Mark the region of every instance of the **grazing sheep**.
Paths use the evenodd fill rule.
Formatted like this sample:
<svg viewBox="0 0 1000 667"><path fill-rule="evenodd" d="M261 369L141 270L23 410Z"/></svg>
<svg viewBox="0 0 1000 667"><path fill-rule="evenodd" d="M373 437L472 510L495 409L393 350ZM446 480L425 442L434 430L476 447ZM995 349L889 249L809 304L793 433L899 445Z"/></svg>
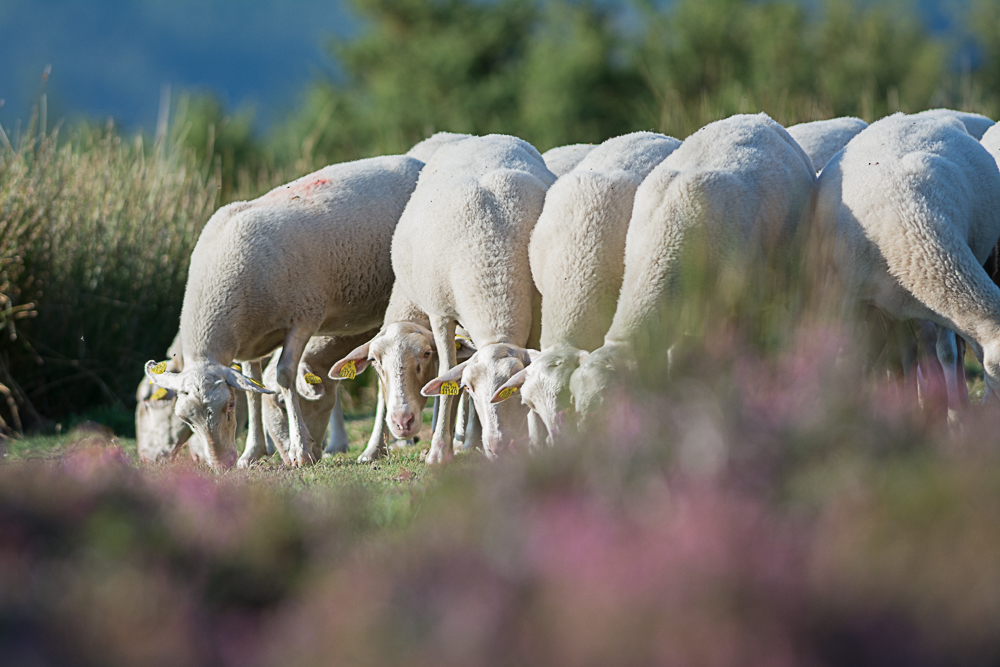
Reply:
<svg viewBox="0 0 1000 667"><path fill-rule="evenodd" d="M624 270L626 236L636 190L649 173L682 143L676 139L648 132L637 132L608 140L593 149L572 171L560 177L547 193L544 207L530 239L529 253L532 276L542 298L541 351L526 351L531 363L498 389L494 401L511 395L510 388L519 388L522 401L542 419L551 438L569 436L576 419L566 419L572 408L569 391L570 377L579 364L580 350L591 351L600 346L611 323L621 287Z"/></svg>
<svg viewBox="0 0 1000 667"><path fill-rule="evenodd" d="M735 266L744 266L765 251L781 247L810 214L816 176L810 158L780 125L764 114L738 115L709 124L692 135L646 177L636 194L626 242L624 278L613 321L601 347L584 357L569 381L574 405L581 417L597 410L616 375L633 365L635 340L659 324L663 306L678 286L681 264L696 248L716 264L725 259Z"/></svg>
<svg viewBox="0 0 1000 667"><path fill-rule="evenodd" d="M438 359L428 316L410 301L396 285L384 318L384 326L372 337L354 349L344 353L329 370L328 377L335 381L349 378L365 370L371 361L374 365L379 381L378 401L372 435L365 450L358 458L359 462L372 461L385 453L390 436L402 440L411 439L418 433L422 425L421 415L428 399L420 393L420 389L437 375ZM457 358L465 360L475 351L468 339L455 338ZM347 366L351 371L343 372Z"/></svg>
<svg viewBox="0 0 1000 667"><path fill-rule="evenodd" d="M329 454L348 450L339 397L339 383L329 378L326 373L334 362L359 344L370 338L374 330L361 334L344 337L316 336L310 339L302 356L295 382L296 390L302 400L300 404L305 424L315 443L323 443L328 427L333 429L334 436L324 452ZM286 450L290 445L286 405L281 394L265 395L262 402L264 427L278 448ZM276 353L262 375L265 386L276 386L278 353Z"/></svg>
<svg viewBox="0 0 1000 667"><path fill-rule="evenodd" d="M959 111L948 109L939 108L925 111L914 114L919 117L944 118L951 118L957 120L962 123L968 133L979 141L983 138L988 129L995 125L994 121L987 117L980 114Z"/></svg>
<svg viewBox="0 0 1000 667"><path fill-rule="evenodd" d="M579 163L595 146L592 144L570 144L572 145L561 146L550 149L541 155L546 166L557 178L573 170Z"/></svg>
<svg viewBox="0 0 1000 667"><path fill-rule="evenodd" d="M495 456L508 442L519 441L528 418L525 409L512 403L496 406L489 403L498 386L527 362L520 353L533 333L533 312L538 300L528 266L528 245L532 228L541 212L546 190L556 180L536 150L521 139L500 135L470 138L442 147L427 164L399 222L392 244L392 261L398 286L430 319L441 375L423 388L423 395L443 395L427 463L443 463L453 456L454 394L458 394L458 380L470 391L481 424L484 449L488 456ZM471 358L456 367L455 328L459 322L468 330L478 350Z"/></svg>
<svg viewBox="0 0 1000 667"><path fill-rule="evenodd" d="M422 162L427 163L430 159L442 146L460 141L472 135L447 132L437 132L430 137L419 142L412 147L406 154L419 160Z"/></svg>
<svg viewBox="0 0 1000 667"><path fill-rule="evenodd" d="M843 117L826 120L822 120L798 124L787 128L788 133L802 148L810 158L816 172L820 173L831 157L841 150L856 135L868 126L866 122L858 118L852 117Z"/></svg>
<svg viewBox="0 0 1000 667"><path fill-rule="evenodd" d="M161 371L153 361L146 364L147 375L157 383L178 393L175 413L205 439L209 463L215 467L231 468L237 457L234 428L235 388L249 393L251 430L240 464L246 466L265 452L259 393L273 393L260 385L260 358L280 345L283 349L277 364L277 381L286 404L291 435L290 449L280 454L290 465L302 465L315 460L312 438L305 427L294 382L303 351L313 334L347 336L370 330L381 322L394 280L389 252L393 231L424 163L407 156L386 156L333 165L278 188L252 202L239 202L223 207L209 220L192 254L181 318L181 338L187 364L181 373ZM234 359L244 360L244 374L228 367Z"/></svg>
<svg viewBox="0 0 1000 667"><path fill-rule="evenodd" d="M174 414L174 407L176 400L176 393L151 383L144 376L137 389L136 424L136 436L138 452L142 461L146 463L162 462L170 459L188 442L192 434L191 429ZM178 332L167 351L167 368L174 373L183 369L183 358ZM195 440L189 449L193 459L200 460L200 448Z"/></svg>
<svg viewBox="0 0 1000 667"><path fill-rule="evenodd" d="M852 140L830 163L820 177L815 220L825 229L837 231L833 261L850 303L874 305L896 320L924 319L964 337L985 367L987 384L995 392L1000 384L1000 291L981 267L1000 235L1000 171L993 156L946 114L895 115L879 120ZM948 349L942 354L939 337L938 356L943 358L948 388L950 414L959 408L958 361Z"/></svg>

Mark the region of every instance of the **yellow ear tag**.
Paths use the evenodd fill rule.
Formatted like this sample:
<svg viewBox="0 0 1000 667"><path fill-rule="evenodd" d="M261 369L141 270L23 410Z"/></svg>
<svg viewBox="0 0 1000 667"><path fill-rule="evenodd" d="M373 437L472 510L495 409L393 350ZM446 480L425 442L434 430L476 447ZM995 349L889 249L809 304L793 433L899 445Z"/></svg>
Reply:
<svg viewBox="0 0 1000 667"><path fill-rule="evenodd" d="M150 397L150 399L155 401L160 400L167 396L168 392L167 390L161 387L156 390Z"/></svg>
<svg viewBox="0 0 1000 667"><path fill-rule="evenodd" d="M458 395L460 392L460 388L457 382L451 381L447 381L442 383L440 387L440 395Z"/></svg>
<svg viewBox="0 0 1000 667"><path fill-rule="evenodd" d="M308 372L304 374L304 379L307 384L314 385L322 384L322 379L318 375Z"/></svg>
<svg viewBox="0 0 1000 667"><path fill-rule="evenodd" d="M507 400L511 396L518 391L517 387L507 387L502 390L499 394L499 399L502 401Z"/></svg>
<svg viewBox="0 0 1000 667"><path fill-rule="evenodd" d="M161 374L166 371L167 361L163 361L150 368L150 372L154 374Z"/></svg>
<svg viewBox="0 0 1000 667"><path fill-rule="evenodd" d="M250 377L245 376L249 381L258 387L262 388L266 388L260 382Z"/></svg>
<svg viewBox="0 0 1000 667"><path fill-rule="evenodd" d="M350 360L340 369L339 373L339 377L352 380L355 379L357 373L356 369L355 360Z"/></svg>
<svg viewBox="0 0 1000 667"><path fill-rule="evenodd" d="M455 344L456 350L460 350L461 348L461 343L457 340L456 339Z"/></svg>
<svg viewBox="0 0 1000 667"><path fill-rule="evenodd" d="M230 367L234 370L242 372L242 368L241 364L236 363L232 363Z"/></svg>

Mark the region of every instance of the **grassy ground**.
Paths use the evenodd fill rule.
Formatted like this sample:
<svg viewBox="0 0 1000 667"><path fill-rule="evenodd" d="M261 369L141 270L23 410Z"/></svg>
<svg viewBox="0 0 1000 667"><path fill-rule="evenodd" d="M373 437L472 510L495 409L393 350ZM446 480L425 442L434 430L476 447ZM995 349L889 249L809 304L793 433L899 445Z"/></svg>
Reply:
<svg viewBox="0 0 1000 667"><path fill-rule="evenodd" d="M315 465L302 469L286 469L277 455L262 460L249 471L230 471L222 475L256 481L267 481L291 491L337 492L359 487L379 497L380 501L372 509L376 523L389 524L404 522L409 518L416 503L433 481L435 473L421 462L431 437L431 409L427 408L423 416L424 425L414 446L407 446L402 442L390 450L388 456L373 463L358 463L357 458L365 447L373 425L374 415L368 412L347 416L345 421L350 443L348 452L325 457ZM8 461L44 460L57 461L80 446L87 434L85 427L72 429L56 435L37 435L5 441L4 459ZM120 437L116 440L132 465L140 466L135 438ZM473 466L483 457L478 452L458 455L454 468ZM245 433L238 437L237 445L242 450L246 437Z"/></svg>

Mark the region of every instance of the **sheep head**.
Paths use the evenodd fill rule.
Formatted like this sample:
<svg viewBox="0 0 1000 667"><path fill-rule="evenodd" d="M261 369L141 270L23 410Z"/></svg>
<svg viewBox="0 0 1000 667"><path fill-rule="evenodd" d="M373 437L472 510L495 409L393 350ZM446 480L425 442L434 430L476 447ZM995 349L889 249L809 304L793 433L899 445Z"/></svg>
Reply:
<svg viewBox="0 0 1000 667"><path fill-rule="evenodd" d="M261 393L274 393L255 383L237 370L210 360L196 361L189 360L184 369L176 373L165 370L165 365L151 361L146 364L145 371L148 378L160 387L176 393L174 411L178 418L192 429L205 445L203 454L208 464L215 468L229 469L234 465L238 457L235 441L237 420L235 407L238 391L255 391Z"/></svg>
<svg viewBox="0 0 1000 667"><path fill-rule="evenodd" d="M504 383L531 363L526 349L513 345L500 343L487 345L478 350L466 361L425 385L421 391L424 396L438 395L449 392L449 388L457 384L459 388L469 392L481 423L484 450L488 458L496 458L504 448L517 448L527 444L527 423L528 409L519 401L492 402Z"/></svg>
<svg viewBox="0 0 1000 667"><path fill-rule="evenodd" d="M574 407L578 416L578 426L582 427L583 423L597 416L602 412L610 390L621 382L621 374L634 371L634 361L627 346L620 344L607 344L590 353L581 352L579 356L579 366L573 373L570 380L570 390Z"/></svg>
<svg viewBox="0 0 1000 667"><path fill-rule="evenodd" d="M518 372L500 387L491 399L494 403L510 399L517 389L524 405L540 417L549 435L549 444L572 438L576 431L576 416L570 389L570 380L586 353L568 345L556 345L543 351L525 350L531 364Z"/></svg>
<svg viewBox="0 0 1000 667"><path fill-rule="evenodd" d="M143 463L160 463L172 459L188 440L192 433L190 428L178 419L174 413L176 393L151 383L144 378L141 382L137 391L136 426L136 436L138 452Z"/></svg>
<svg viewBox="0 0 1000 667"><path fill-rule="evenodd" d="M428 328L412 322L397 322L385 326L371 341L357 348L331 368L329 377L336 379L346 379L352 374L342 372L346 368L352 368L355 373L363 371L369 363L373 365L381 383L386 404L386 420L393 437L406 440L417 434L422 426L421 415L428 398L421 393L421 388L433 379L438 370L438 358L433 334ZM460 360L468 359L475 350L468 339L456 338L457 355Z"/></svg>

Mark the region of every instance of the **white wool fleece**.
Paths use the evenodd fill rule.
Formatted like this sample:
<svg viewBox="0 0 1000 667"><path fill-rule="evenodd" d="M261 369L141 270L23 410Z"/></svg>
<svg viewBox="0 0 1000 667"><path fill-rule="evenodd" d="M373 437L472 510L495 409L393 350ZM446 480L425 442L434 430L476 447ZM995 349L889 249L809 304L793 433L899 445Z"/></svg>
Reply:
<svg viewBox="0 0 1000 667"><path fill-rule="evenodd" d="M817 222L836 231L835 266L850 298L872 303L896 319L925 319L962 334L973 346L981 360L986 347L987 381L995 387L1000 369L1000 292L981 267L1000 235L1000 172L992 154L947 117L896 114L876 122L852 140L843 152L830 163L820 178L816 212Z"/></svg>
<svg viewBox="0 0 1000 667"><path fill-rule="evenodd" d="M574 169L595 147L593 144L585 144L582 143L556 147L549 150L541 155L546 166L556 177L560 177Z"/></svg>
<svg viewBox="0 0 1000 667"><path fill-rule="evenodd" d="M868 126L867 122L855 117L841 117L832 119L797 124L787 128L788 133L802 148L809 157L817 173L821 172L824 167L833 155L842 150L851 139Z"/></svg>
<svg viewBox="0 0 1000 667"><path fill-rule="evenodd" d="M572 435L568 386L570 377L578 362L580 350L592 350L600 345L612 319L624 272L625 240L636 190L649 172L681 144L676 139L649 132L637 132L608 140L592 149L573 170L559 178L547 193L544 208L532 234L529 252L532 276L542 297L541 352L530 352L531 364L508 381L503 387L521 387L521 399L542 420L552 441Z"/></svg>
<svg viewBox="0 0 1000 667"><path fill-rule="evenodd" d="M617 376L628 367L638 335L660 323L661 311L675 288L688 242L695 236L701 239L709 260L738 259L742 262L756 261L764 250L779 248L810 215L816 177L810 159L782 126L763 114L738 115L709 124L694 134L649 174L637 191L627 234L623 283L612 324L601 347L584 357L570 380L573 406L584 421L597 411Z"/></svg>
<svg viewBox="0 0 1000 667"><path fill-rule="evenodd" d="M992 119L980 114L940 108L928 110L914 114L919 117L929 117L938 119L949 118L956 120L962 123L968 133L977 140L981 140L985 134L995 123Z"/></svg>
<svg viewBox="0 0 1000 667"><path fill-rule="evenodd" d="M682 145L654 169L638 189L627 236L623 285L614 318L605 342L628 343L658 316L658 310L672 285L686 235L695 229L706 236L709 255L720 258L738 249L744 254L753 254L748 241L777 241L788 238L809 215L816 178L810 158L779 124L763 113L755 115L738 115L711 123L686 139Z"/></svg>
<svg viewBox="0 0 1000 667"><path fill-rule="evenodd" d="M547 193L542 213L532 233L529 252L532 277L542 297L541 348L561 343L590 351L600 345L612 319L624 271L625 240L636 190L646 176L681 144L680 140L648 132L638 132L608 140L596 147L571 171L559 179Z"/></svg>

